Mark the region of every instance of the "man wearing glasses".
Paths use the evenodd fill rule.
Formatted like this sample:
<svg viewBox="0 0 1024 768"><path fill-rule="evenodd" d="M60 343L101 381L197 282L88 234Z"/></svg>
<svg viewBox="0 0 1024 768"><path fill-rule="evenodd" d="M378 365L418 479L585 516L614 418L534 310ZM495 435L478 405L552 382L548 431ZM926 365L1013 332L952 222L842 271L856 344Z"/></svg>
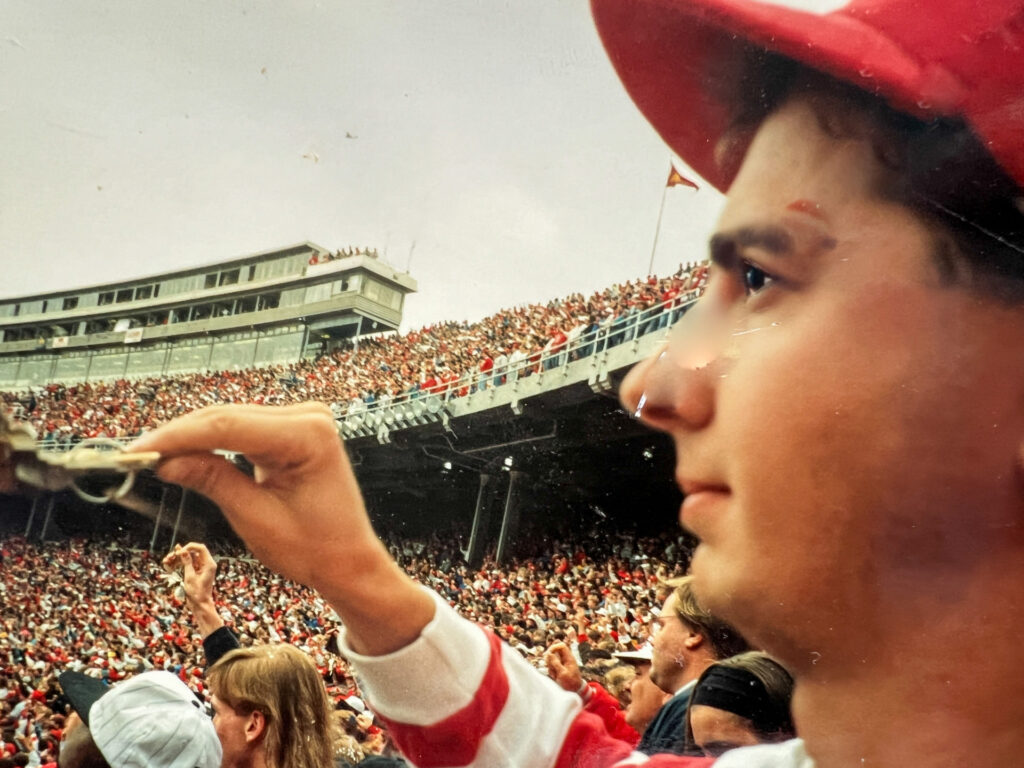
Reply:
<svg viewBox="0 0 1024 768"><path fill-rule="evenodd" d="M651 679L661 690L673 696L661 708L643 734L637 750L646 754L666 752L684 754L684 720L690 697L697 680L707 667L717 661L749 650L745 640L731 627L700 606L693 592L693 577L687 576L669 583L673 588L657 618L653 621Z"/></svg>

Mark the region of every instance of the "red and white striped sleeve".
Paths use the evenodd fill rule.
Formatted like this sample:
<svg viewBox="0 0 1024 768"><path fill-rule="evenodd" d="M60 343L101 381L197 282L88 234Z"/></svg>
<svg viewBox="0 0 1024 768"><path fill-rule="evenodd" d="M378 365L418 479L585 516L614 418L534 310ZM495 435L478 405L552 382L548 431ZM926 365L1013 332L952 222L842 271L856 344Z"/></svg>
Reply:
<svg viewBox="0 0 1024 768"><path fill-rule="evenodd" d="M353 653L342 635L341 647L355 668L363 694L405 755L417 768L606 768L642 765L652 768L688 768L707 765L709 761L675 757L669 762L632 753L629 745L608 735L600 718L582 711L582 702L576 694L565 691L529 665L519 654L490 632L460 617L436 594L436 614L417 640L392 654L371 657Z"/></svg>

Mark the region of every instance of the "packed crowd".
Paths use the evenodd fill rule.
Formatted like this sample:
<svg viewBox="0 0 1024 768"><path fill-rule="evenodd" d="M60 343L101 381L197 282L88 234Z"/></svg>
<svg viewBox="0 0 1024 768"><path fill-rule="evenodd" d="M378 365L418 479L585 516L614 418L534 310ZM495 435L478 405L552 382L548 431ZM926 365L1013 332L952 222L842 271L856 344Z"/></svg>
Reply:
<svg viewBox="0 0 1024 768"><path fill-rule="evenodd" d="M672 277L631 281L609 287L588 297L578 294L541 304L504 309L476 323L456 322L439 323L403 334L372 337L314 360L238 371L205 372L132 380L80 383L60 382L27 391L0 393L2 405L17 418L29 422L43 442L60 447L93 437L134 437L180 415L212 404L243 403L278 405L314 400L334 404L338 413L426 393L442 393L449 397L504 383L511 376L524 376L627 340L631 319L647 310L651 315L644 329L666 326L675 309L697 294L706 282L707 265L681 266Z"/></svg>
<svg viewBox="0 0 1024 768"><path fill-rule="evenodd" d="M1019 0L931 2L926 24L917 0L873 0L819 13L732 0L654 3L596 0L590 4L602 42L627 91L672 151L728 199L710 246L723 277L706 307L724 333L667 348L629 374L619 390L625 409L674 440L686 527L702 541L691 573L674 581L651 625L649 680L668 697L634 739L617 737L619 706L597 715L601 691L576 680L572 648L604 642L631 644L644 623L642 592L657 588L636 551L609 564L573 547L506 571L432 568L429 545L396 542L399 566L375 535L329 411L310 407L276 411L236 408L192 415L142 437L133 450L160 452L164 479L201 492L225 512L237 534L275 570L321 591L346 622L339 643L391 738L419 765L695 768L693 744L722 768L1019 765L1024 748L1019 642L1024 616L1014 602L1024 580L1021 383L1024 379L1024 207L1022 8ZM139 674L78 705L69 689L94 680L61 676L76 718L140 689L174 688L181 712L199 725L181 744L207 744L203 759L128 762L102 721L88 724L90 747L111 762L63 762L61 768L225 768L230 754L259 754L246 768L327 765L331 760L276 761L276 745L292 731L319 729L297 745L328 744L325 678L336 677L289 644L256 644L273 633L315 652L330 612L315 603L292 607L292 591L264 572L229 563L222 577L261 601L229 608L245 639L227 630L213 596L214 563L204 546L192 543L180 556L184 590L210 658L214 637L221 646L205 682L192 680L186 630L180 670ZM13 542L1 572L18 604L10 624L20 656L7 692L22 710L3 715L26 738L51 739L59 723L47 718L47 665L62 654L109 677L113 659L132 659L130 645L174 641L178 618L161 625L161 606L143 597L141 612L120 595L86 606L97 585L59 591L81 556L69 548L63 573L49 570L61 554ZM248 706L239 683L294 656L314 686L263 685L275 701L294 710L283 729L267 707ZM207 450L216 439L259 458L259 482L210 468ZM522 658L551 626L570 640L546 649L552 683ZM202 722L184 678L213 690L214 721ZM458 613L483 616L518 643L519 653ZM145 595L153 576L130 559L120 570ZM780 661L749 651L746 636L769 645ZM970 637L968 654L951 651L951 637ZM344 381L361 403L376 390ZM615 590L633 589L623 617ZM138 729L166 725L137 712ZM82 633L80 610L97 623ZM274 736L253 748L248 734ZM441 591L423 590L409 571Z"/></svg>
<svg viewBox="0 0 1024 768"><path fill-rule="evenodd" d="M29 754L44 764L54 760L67 707L57 684L58 673L75 670L112 683L146 670L161 669L175 674L201 697L208 697L202 638L187 609L182 583L163 569L159 559L125 539L100 543L77 540L36 544L12 536L0 541L0 754ZM611 653L636 650L645 642L656 607L664 597L663 580L681 574L688 554L682 537L640 538L624 535L605 546L553 541L535 556L500 567L487 560L479 570L466 567L448 535L425 541L391 539L388 547L406 571L447 599L459 612L489 626L540 669L544 667L544 650L557 641L569 644L588 678L601 679L615 665ZM336 653L337 616L316 593L278 577L239 550L221 544L215 595L219 613L243 647L289 642L311 657L338 712L338 754L352 762L390 750L386 731L373 722L345 660Z"/></svg>

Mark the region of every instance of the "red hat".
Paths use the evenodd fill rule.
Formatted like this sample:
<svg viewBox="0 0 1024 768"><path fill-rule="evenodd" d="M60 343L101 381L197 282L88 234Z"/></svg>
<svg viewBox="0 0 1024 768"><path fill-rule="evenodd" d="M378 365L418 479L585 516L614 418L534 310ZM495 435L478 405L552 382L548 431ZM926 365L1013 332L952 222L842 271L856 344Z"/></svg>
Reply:
<svg viewBox="0 0 1024 768"><path fill-rule="evenodd" d="M823 15L746 0L591 0L595 22L612 62L631 97L666 142L689 166L722 191L733 179L714 162L715 146L734 118L727 96L742 77L758 76L741 66L750 47L772 51L886 99L897 110L922 118L963 117L995 159L1020 186L1024 186L1024 40L1024 1L1012 0L854 0L842 9Z"/></svg>

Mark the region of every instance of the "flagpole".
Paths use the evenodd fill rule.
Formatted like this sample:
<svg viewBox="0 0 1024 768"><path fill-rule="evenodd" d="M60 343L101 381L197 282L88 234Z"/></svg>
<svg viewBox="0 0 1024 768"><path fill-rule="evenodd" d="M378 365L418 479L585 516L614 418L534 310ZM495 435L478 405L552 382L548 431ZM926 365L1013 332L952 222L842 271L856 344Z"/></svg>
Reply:
<svg viewBox="0 0 1024 768"><path fill-rule="evenodd" d="M663 187L663 192L660 205L659 210L652 248L647 275L649 276L653 274L653 265L660 229L667 192L668 186L666 183Z"/></svg>

